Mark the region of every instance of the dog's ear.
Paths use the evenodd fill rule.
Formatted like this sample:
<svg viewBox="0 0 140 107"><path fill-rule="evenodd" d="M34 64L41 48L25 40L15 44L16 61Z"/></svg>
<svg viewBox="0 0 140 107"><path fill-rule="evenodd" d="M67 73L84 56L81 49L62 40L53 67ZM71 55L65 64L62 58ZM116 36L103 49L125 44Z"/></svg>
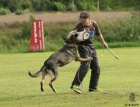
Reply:
<svg viewBox="0 0 140 107"><path fill-rule="evenodd" d="M66 41L66 37L62 37L64 41Z"/></svg>
<svg viewBox="0 0 140 107"><path fill-rule="evenodd" d="M77 38L78 34L76 34L72 36L76 37L74 38Z"/></svg>
<svg viewBox="0 0 140 107"><path fill-rule="evenodd" d="M65 37L62 37L65 42L68 43L69 43L69 39Z"/></svg>
<svg viewBox="0 0 140 107"><path fill-rule="evenodd" d="M71 37L71 42L72 40L74 44L75 43L77 38L78 34L73 35Z"/></svg>
<svg viewBox="0 0 140 107"><path fill-rule="evenodd" d="M64 41L69 44L75 43L76 41L76 39L78 35L76 33L75 35L71 35L69 38L63 37Z"/></svg>
<svg viewBox="0 0 140 107"><path fill-rule="evenodd" d="M62 36L64 37L62 37L65 42L67 41L66 37Z"/></svg>

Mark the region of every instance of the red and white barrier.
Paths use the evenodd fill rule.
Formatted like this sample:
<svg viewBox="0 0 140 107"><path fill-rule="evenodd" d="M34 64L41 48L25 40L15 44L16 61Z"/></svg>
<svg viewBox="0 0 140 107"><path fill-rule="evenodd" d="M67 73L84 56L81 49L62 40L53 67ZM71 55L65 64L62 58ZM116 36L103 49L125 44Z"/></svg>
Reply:
<svg viewBox="0 0 140 107"><path fill-rule="evenodd" d="M29 51L33 52L37 51L41 51L45 50L44 36L43 21L41 20L35 20L33 23L32 27L32 31L30 39L30 44Z"/></svg>

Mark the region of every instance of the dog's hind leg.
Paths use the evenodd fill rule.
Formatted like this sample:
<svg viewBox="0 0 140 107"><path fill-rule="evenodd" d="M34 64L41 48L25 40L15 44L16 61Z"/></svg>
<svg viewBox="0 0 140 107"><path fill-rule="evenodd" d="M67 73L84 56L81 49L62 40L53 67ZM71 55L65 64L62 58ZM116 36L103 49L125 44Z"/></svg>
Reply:
<svg viewBox="0 0 140 107"><path fill-rule="evenodd" d="M40 83L41 87L41 91L44 92L44 85L45 79L47 75L44 73L42 75L42 81Z"/></svg>
<svg viewBox="0 0 140 107"><path fill-rule="evenodd" d="M49 84L49 85L55 93L57 92L55 88L53 86L53 82L57 79L55 78L51 80Z"/></svg>
<svg viewBox="0 0 140 107"><path fill-rule="evenodd" d="M51 77L51 81L50 81L49 85L55 93L57 92L55 88L53 86L54 81L57 79L58 73L58 68L57 70L58 65L56 63L55 64L53 60L52 60L48 62L48 68L47 72L50 76Z"/></svg>
<svg viewBox="0 0 140 107"><path fill-rule="evenodd" d="M57 79L58 73L57 68L54 67L53 69L52 67L49 73L50 77L51 75L51 80L49 84L49 85L55 93L57 92L53 85L54 81Z"/></svg>

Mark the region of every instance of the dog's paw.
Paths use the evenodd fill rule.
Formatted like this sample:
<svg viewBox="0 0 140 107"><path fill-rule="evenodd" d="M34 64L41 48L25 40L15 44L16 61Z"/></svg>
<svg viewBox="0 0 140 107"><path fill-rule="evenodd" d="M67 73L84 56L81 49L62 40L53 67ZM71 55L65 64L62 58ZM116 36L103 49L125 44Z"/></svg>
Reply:
<svg viewBox="0 0 140 107"><path fill-rule="evenodd" d="M44 90L45 89L41 88L41 91L44 92Z"/></svg>
<svg viewBox="0 0 140 107"><path fill-rule="evenodd" d="M56 90L51 83L49 85L56 94L57 92Z"/></svg>

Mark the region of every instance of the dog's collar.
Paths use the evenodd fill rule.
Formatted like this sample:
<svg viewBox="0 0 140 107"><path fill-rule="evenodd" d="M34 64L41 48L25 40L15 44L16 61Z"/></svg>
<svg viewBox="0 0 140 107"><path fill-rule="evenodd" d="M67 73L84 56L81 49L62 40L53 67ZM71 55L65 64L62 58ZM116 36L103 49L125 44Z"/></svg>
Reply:
<svg viewBox="0 0 140 107"><path fill-rule="evenodd" d="M75 44L66 44L63 46L70 47L75 47Z"/></svg>
<svg viewBox="0 0 140 107"><path fill-rule="evenodd" d="M67 49L66 50L71 56L75 57L75 56L72 52Z"/></svg>

